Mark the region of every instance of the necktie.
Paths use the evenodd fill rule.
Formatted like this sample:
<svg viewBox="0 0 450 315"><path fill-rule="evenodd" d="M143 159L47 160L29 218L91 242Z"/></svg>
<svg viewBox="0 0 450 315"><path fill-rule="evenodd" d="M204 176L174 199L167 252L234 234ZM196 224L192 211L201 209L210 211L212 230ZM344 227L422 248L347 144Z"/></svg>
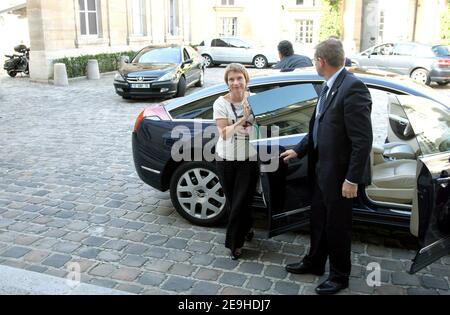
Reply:
<svg viewBox="0 0 450 315"><path fill-rule="evenodd" d="M314 148L317 148L317 139L319 126L319 122L322 110L327 98L328 86L325 84L320 94L319 101L316 108L316 117L314 122L313 131L313 136Z"/></svg>

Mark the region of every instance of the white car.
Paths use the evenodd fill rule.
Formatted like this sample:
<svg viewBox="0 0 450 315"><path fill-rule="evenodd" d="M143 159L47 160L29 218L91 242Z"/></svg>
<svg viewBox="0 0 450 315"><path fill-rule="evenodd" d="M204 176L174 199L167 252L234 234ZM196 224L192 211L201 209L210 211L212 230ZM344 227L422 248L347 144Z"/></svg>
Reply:
<svg viewBox="0 0 450 315"><path fill-rule="evenodd" d="M273 49L255 46L248 42L238 38L232 37L225 38L224 37L209 40L205 40L201 42L199 46L196 47L198 52L202 55L205 61L205 66L209 67L221 64L236 62L244 64L251 64L260 69L270 66L278 62L279 58L275 46Z"/></svg>

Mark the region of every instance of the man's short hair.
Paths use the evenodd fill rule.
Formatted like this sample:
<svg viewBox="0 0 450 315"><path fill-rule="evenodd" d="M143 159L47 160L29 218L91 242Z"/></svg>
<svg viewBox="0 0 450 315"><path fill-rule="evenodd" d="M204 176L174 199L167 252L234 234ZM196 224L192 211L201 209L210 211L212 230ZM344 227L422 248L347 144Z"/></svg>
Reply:
<svg viewBox="0 0 450 315"><path fill-rule="evenodd" d="M345 60L345 54L342 42L339 40L334 38L330 38L320 43L316 47L315 58L321 58L325 60L328 64L334 67L340 67L344 66Z"/></svg>
<svg viewBox="0 0 450 315"><path fill-rule="evenodd" d="M282 40L278 45L278 50L281 55L285 57L286 57L290 56L294 54L294 51L293 46L291 42L286 40Z"/></svg>

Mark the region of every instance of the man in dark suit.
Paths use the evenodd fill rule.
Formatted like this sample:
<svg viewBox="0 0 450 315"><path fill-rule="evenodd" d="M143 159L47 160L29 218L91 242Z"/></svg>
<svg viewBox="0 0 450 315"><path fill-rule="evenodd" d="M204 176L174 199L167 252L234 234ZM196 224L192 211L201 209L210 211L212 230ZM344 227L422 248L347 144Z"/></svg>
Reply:
<svg viewBox="0 0 450 315"><path fill-rule="evenodd" d="M352 203L358 192L358 184L366 184L369 180L369 156L372 144L371 108L372 103L370 94L365 84L344 68L345 58L342 43L336 39L329 39L317 45L315 55L315 65L318 72L326 81L322 86L317 106L310 122L309 133L296 147L281 154L285 162L292 158L308 155L308 166L313 194L311 209L311 244L309 253L301 262L287 265L286 270L290 273L323 275L325 266L328 256L330 261L329 278L315 289L318 294L333 294L348 287L348 281L351 269L351 245Z"/></svg>
<svg viewBox="0 0 450 315"><path fill-rule="evenodd" d="M308 57L302 55L294 54L294 51L292 43L286 40L282 40L277 46L279 54L280 61L272 67L275 69L280 69L280 72L289 72L293 71L297 68L312 67L313 65L311 61Z"/></svg>

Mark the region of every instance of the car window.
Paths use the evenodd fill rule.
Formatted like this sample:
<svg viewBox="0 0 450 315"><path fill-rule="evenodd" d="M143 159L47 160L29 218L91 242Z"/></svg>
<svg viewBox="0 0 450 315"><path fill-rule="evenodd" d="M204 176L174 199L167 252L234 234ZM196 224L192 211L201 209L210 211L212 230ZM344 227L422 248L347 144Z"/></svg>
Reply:
<svg viewBox="0 0 450 315"><path fill-rule="evenodd" d="M187 46L186 49L187 49L190 56L192 58L198 57L198 55L197 51L193 48L189 46Z"/></svg>
<svg viewBox="0 0 450 315"><path fill-rule="evenodd" d="M205 46L205 41L203 41L197 46Z"/></svg>
<svg viewBox="0 0 450 315"><path fill-rule="evenodd" d="M373 49L372 54L375 55L391 55L393 50L393 45L391 44L386 44L384 45L378 46Z"/></svg>
<svg viewBox="0 0 450 315"><path fill-rule="evenodd" d="M449 46L445 46L441 45L443 46L434 46L432 49L435 55L435 56L440 57L449 57L450 55L450 48Z"/></svg>
<svg viewBox="0 0 450 315"><path fill-rule="evenodd" d="M186 49L183 49L184 61L186 61L190 59L190 56Z"/></svg>
<svg viewBox="0 0 450 315"><path fill-rule="evenodd" d="M231 38L226 40L230 47L239 48L246 48L250 45L238 39L236 39Z"/></svg>
<svg viewBox="0 0 450 315"><path fill-rule="evenodd" d="M394 47L393 51L393 55L402 56L412 56L414 48L414 46L409 44L398 44Z"/></svg>
<svg viewBox="0 0 450 315"><path fill-rule="evenodd" d="M195 101L185 105L183 105L170 111L170 115L175 119L202 119L213 120L213 105L218 97L226 94L226 92L222 92L224 93L217 94L204 98Z"/></svg>
<svg viewBox="0 0 450 315"><path fill-rule="evenodd" d="M256 118L258 125L268 127L269 133L276 128L277 130L277 136L287 136L296 134L307 133L309 126L309 122L316 106L318 95L316 89L312 83L305 83L279 87L274 87L261 93L249 97L249 102Z"/></svg>
<svg viewBox="0 0 450 315"><path fill-rule="evenodd" d="M372 111L371 115L373 130L373 141L374 145L381 146L384 144L387 137L388 125L388 113L389 97L390 93L385 91L380 90L375 88L368 88L371 95L372 103Z"/></svg>
<svg viewBox="0 0 450 315"><path fill-rule="evenodd" d="M434 54L430 46L425 46L419 45L421 46L416 46L414 50L414 55L418 57L434 57Z"/></svg>
<svg viewBox="0 0 450 315"><path fill-rule="evenodd" d="M214 47L228 47L228 45L224 40L220 39L213 39L211 43L211 46Z"/></svg>
<svg viewBox="0 0 450 315"><path fill-rule="evenodd" d="M431 100L419 97L402 95L403 96L396 96L410 122L423 155L433 154L437 153L450 151L450 116L447 108L440 104Z"/></svg>
<svg viewBox="0 0 450 315"><path fill-rule="evenodd" d="M176 47L170 48L145 49L138 53L138 55L133 59L133 63L181 63L181 56L180 49Z"/></svg>

